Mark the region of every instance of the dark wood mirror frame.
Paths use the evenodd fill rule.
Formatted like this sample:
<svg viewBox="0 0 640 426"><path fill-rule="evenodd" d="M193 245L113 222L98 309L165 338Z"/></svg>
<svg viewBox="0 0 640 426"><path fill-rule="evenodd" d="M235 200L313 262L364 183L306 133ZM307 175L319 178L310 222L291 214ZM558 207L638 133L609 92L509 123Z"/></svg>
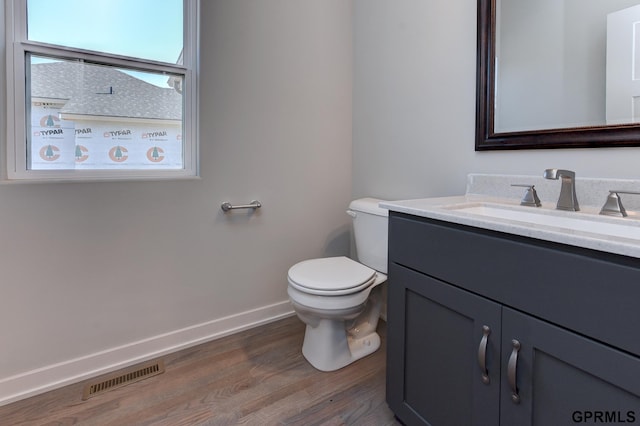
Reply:
<svg viewBox="0 0 640 426"><path fill-rule="evenodd" d="M640 146L640 124L633 124L609 126L598 126L499 133L494 132L494 86L495 71L494 67L496 23L495 18L495 0L478 0L477 37L477 84L476 107L476 140L475 151L494 150L573 148L583 148Z"/></svg>

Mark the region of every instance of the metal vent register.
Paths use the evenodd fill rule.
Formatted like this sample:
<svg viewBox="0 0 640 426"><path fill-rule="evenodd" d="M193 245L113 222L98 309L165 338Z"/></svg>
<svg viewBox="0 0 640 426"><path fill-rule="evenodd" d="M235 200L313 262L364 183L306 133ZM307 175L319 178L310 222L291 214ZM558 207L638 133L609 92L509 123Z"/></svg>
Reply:
<svg viewBox="0 0 640 426"><path fill-rule="evenodd" d="M109 375L99 377L97 382L90 383L86 385L83 391L82 399L85 400L98 394L113 389L125 386L132 383L163 373L165 369L163 360L155 360L144 364L140 364L123 370L120 370Z"/></svg>

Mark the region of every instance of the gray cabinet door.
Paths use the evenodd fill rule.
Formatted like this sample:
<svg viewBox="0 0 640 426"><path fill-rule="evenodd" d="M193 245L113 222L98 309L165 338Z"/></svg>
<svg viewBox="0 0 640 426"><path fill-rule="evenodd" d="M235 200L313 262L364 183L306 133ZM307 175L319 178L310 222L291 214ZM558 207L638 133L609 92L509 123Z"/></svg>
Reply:
<svg viewBox="0 0 640 426"><path fill-rule="evenodd" d="M640 359L600 343L505 307L502 316L502 369L501 424L505 426L520 425L553 426L572 425L583 423L626 424L640 422ZM514 378L518 397L514 397L510 378ZM514 339L519 343L519 351L514 351ZM638 336L627 336L632 339Z"/></svg>
<svg viewBox="0 0 640 426"><path fill-rule="evenodd" d="M387 401L398 418L407 425L422 424L437 426L459 425L497 425L499 421L501 314L501 305L391 262L388 301L388 336ZM485 364L485 368L480 368L480 360ZM483 373L487 373L488 379L483 380ZM484 326L489 327L490 331L485 331Z"/></svg>

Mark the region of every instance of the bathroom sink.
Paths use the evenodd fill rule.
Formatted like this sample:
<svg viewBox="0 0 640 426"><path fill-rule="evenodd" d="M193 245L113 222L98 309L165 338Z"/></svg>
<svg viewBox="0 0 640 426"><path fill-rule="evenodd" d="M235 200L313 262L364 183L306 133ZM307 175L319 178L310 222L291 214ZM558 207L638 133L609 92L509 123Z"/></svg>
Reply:
<svg viewBox="0 0 640 426"><path fill-rule="evenodd" d="M640 187L640 180L604 179L585 179L579 187L580 211L557 210L557 202L561 200L557 192L557 184L540 177L473 174L469 176L465 194L380 202L380 206L394 214L420 217L428 220L475 228L593 250L640 259L640 196L626 197L624 201L628 202L627 217L608 216L599 214L613 187L636 193ZM536 184L541 206L537 207L521 205L522 200L528 201L528 191L523 198L522 190L510 186L524 186L531 187Z"/></svg>
<svg viewBox="0 0 640 426"><path fill-rule="evenodd" d="M474 202L447 206L442 206L446 210L482 218L486 220L505 222L516 226L520 225L537 228L552 228L560 232L596 234L606 238L620 238L636 240L640 243L640 221L629 218L615 218L602 216L595 213L569 212L540 208L503 205L495 203Z"/></svg>

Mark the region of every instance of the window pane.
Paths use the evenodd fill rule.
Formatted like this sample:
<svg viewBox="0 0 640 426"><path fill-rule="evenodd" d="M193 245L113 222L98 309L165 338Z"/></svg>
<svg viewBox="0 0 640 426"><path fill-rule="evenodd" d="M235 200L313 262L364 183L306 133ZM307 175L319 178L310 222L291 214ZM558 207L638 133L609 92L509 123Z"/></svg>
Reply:
<svg viewBox="0 0 640 426"><path fill-rule="evenodd" d="M27 124L28 146L28 167L33 170L106 169L184 169L182 134L184 105L182 93L183 77L179 75L167 75L86 63L78 61L56 59L27 55L27 115L30 119Z"/></svg>
<svg viewBox="0 0 640 426"><path fill-rule="evenodd" d="M173 63L177 63L183 48L183 0L55 0L28 0L28 40L121 55Z"/></svg>

